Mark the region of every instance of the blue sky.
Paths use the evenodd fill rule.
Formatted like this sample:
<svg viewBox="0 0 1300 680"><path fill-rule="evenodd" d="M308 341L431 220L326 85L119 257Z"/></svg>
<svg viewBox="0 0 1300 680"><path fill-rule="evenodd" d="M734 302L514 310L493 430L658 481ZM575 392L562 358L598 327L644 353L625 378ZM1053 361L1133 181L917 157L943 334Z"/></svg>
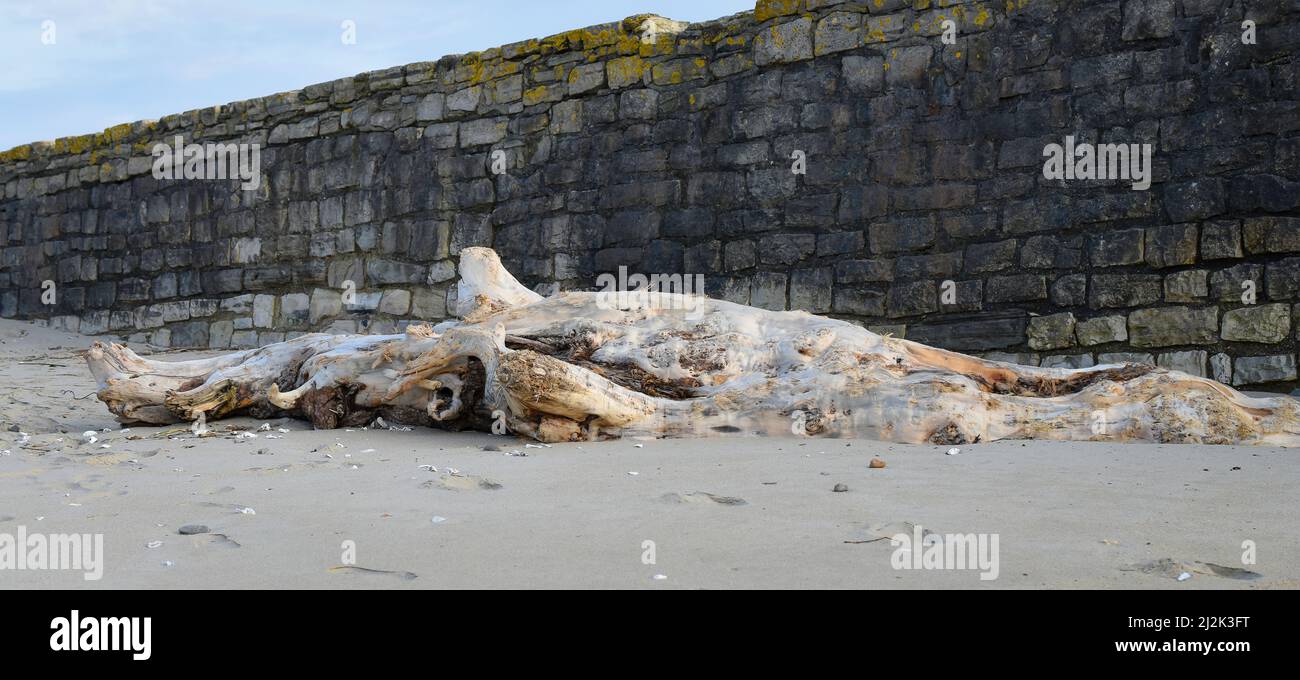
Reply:
<svg viewBox="0 0 1300 680"><path fill-rule="evenodd" d="M99 131L112 125L286 91L366 71L473 51L647 13L688 21L709 20L753 8L753 0L385 0L334 2L327 0L105 0L31 2L0 0L0 131L0 150L30 142ZM345 19L356 23L356 44L346 46L341 39ZM41 40L49 35L47 21L53 21L53 45Z"/></svg>

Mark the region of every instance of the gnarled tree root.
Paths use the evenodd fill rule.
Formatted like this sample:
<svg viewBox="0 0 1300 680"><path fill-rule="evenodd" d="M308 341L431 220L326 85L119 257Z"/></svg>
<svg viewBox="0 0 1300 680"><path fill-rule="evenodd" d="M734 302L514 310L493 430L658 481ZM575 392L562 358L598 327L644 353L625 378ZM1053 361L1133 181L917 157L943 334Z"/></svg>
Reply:
<svg viewBox="0 0 1300 680"><path fill-rule="evenodd" d="M614 296L576 291L544 298L518 284L491 250L473 247L461 252L458 321L412 326L403 334L380 336L307 335L255 349L197 361L166 362L143 359L120 344L94 343L87 363L100 384L99 398L124 420L158 424L246 413L261 417L284 414L307 418L320 428L363 425L381 416L394 422L456 429L509 430L545 442L629 436L731 436L735 435L861 437L900 442L955 444L1008 439L1141 441L1294 446L1300 443L1300 403L1288 397L1252 398L1207 379L1145 365L1108 365L1076 370L1038 368L994 362L875 334L850 323L797 312L773 312L716 300L668 294Z"/></svg>

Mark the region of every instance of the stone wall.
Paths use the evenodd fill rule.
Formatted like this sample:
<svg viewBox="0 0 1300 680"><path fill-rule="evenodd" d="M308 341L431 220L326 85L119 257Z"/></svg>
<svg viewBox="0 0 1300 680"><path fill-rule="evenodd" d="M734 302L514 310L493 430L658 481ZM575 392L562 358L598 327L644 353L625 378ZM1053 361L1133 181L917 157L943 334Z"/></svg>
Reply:
<svg viewBox="0 0 1300 680"><path fill-rule="evenodd" d="M316 328L381 333L413 319L441 319L455 302L456 252L467 245L491 245L526 284L590 290L601 272L703 273L709 294L754 305L830 314L922 342L1036 364L1072 367L1128 358L1151 361L1232 382L1282 389L1295 382L1300 308L1300 5L1280 0L1127 0L1121 1L761 0L754 11L692 26L645 16L432 62L406 65L266 97L13 149L0 155L0 314L171 346L249 347ZM235 180L166 180L152 176L151 148L174 138L261 144L261 187L245 192ZM1136 191L1125 181L1044 179L1044 147L1070 136L1081 142L1151 144L1154 176L1149 190ZM1242 42L1246 18L1255 23L1255 43ZM43 304L46 280L55 282L55 304ZM356 285L356 300L344 305L345 281Z"/></svg>

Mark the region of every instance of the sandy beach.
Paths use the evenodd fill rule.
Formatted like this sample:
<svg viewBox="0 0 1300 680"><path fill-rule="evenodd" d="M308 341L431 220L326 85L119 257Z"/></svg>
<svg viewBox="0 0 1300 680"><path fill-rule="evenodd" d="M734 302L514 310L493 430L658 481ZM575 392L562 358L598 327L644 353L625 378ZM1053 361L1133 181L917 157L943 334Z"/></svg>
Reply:
<svg viewBox="0 0 1300 680"><path fill-rule="evenodd" d="M101 533L105 554L102 580L88 581L77 571L0 570L2 588L1117 588L1172 589L1300 587L1300 552L1293 491L1300 482L1300 455L1277 448L1007 441L959 447L895 445L861 440L756 438L624 441L540 446L515 437L414 428L314 431L306 421L239 418L214 422L205 437L182 427L124 427L93 397L96 387L78 352L95 340L23 322L0 320L0 532ZM1000 548L997 579L984 580L973 570L894 569L889 536L915 529L942 534L997 534ZM1242 562L1243 541L1255 542L1255 564ZM206 353L168 352L160 357L178 360ZM873 456L887 462L884 468L869 468Z"/></svg>

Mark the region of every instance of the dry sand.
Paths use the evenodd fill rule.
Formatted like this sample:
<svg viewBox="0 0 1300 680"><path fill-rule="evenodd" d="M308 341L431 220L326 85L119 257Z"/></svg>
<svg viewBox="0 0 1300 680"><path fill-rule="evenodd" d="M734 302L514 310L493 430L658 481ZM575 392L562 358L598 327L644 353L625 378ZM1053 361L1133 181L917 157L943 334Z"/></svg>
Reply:
<svg viewBox="0 0 1300 680"><path fill-rule="evenodd" d="M305 421L277 420L264 432L260 421L244 418L213 422L213 437L133 425L126 432L93 396L96 387L77 351L93 339L5 319L0 330L0 532L103 533L106 557L103 580L87 582L78 571L0 571L2 588L435 588L448 587L613 588L1294 588L1300 586L1300 547L1295 490L1300 484L1300 451L1269 448L1010 441L961 447L961 455L945 455L949 447L885 444L862 440L764 439L618 441L537 447L515 437L421 429L313 431ZM887 536L914 525L945 533L997 533L1000 547L999 578L983 582L976 571L893 570ZM1242 568L1242 542L1257 545L1256 579L1217 576L1206 563ZM179 526L205 524L210 533L180 536ZM344 566L345 541L355 542L355 563ZM645 541L654 541L654 564L645 564ZM888 461L884 469L867 468L873 455ZM109 429L87 444L82 432ZM255 430L256 437L240 436L231 426ZM10 424L31 435L24 446ZM168 353L175 360L207 353Z"/></svg>

